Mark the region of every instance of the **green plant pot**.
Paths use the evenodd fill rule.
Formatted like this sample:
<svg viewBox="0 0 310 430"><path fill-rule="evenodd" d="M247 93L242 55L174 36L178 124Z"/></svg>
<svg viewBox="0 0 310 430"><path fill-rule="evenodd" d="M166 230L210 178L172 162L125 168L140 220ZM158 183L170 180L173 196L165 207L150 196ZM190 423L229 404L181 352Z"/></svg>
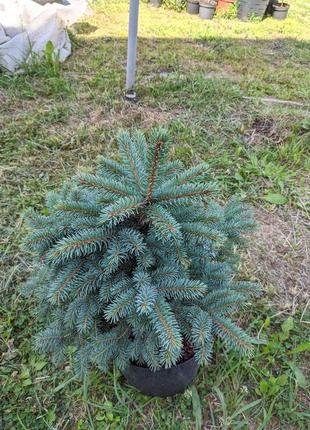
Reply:
<svg viewBox="0 0 310 430"><path fill-rule="evenodd" d="M287 18L289 7L290 7L289 4L284 3L282 4L276 3L272 5L273 12L272 14L273 18L277 19L278 20L283 20Z"/></svg>
<svg viewBox="0 0 310 430"><path fill-rule="evenodd" d="M187 12L192 15L196 15L199 14L199 0L188 0L187 7Z"/></svg>

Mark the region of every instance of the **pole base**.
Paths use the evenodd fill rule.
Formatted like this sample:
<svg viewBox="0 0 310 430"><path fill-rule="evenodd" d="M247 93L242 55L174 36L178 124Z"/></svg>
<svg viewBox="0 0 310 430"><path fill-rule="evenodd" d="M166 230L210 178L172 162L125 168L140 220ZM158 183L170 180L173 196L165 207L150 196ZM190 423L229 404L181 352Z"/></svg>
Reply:
<svg viewBox="0 0 310 430"><path fill-rule="evenodd" d="M133 90L129 90L128 91L127 90L125 94L125 98L128 102L129 101L133 103L136 103L138 100L136 92Z"/></svg>

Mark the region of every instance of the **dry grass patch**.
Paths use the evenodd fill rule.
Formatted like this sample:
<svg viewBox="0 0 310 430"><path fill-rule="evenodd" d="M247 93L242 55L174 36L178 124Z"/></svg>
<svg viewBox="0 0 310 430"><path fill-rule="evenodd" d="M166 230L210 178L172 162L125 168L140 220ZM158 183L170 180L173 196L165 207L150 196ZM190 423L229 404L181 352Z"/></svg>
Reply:
<svg viewBox="0 0 310 430"><path fill-rule="evenodd" d="M258 224L258 228L251 240L247 253L247 257L251 267L251 271L262 284L266 287L271 287L274 294L273 301L277 308L290 310L294 313L299 305L303 306L309 302L310 298L310 288L309 284L310 274L310 238L309 221L300 210L288 209L279 209L273 212L269 212L262 208L256 208L255 213Z"/></svg>
<svg viewBox="0 0 310 430"><path fill-rule="evenodd" d="M283 131L278 129L278 123L271 118L256 118L251 125L251 127L247 133L247 143L251 145L257 145L264 144L267 140L272 141L273 144L280 144L284 142L286 136L283 136Z"/></svg>

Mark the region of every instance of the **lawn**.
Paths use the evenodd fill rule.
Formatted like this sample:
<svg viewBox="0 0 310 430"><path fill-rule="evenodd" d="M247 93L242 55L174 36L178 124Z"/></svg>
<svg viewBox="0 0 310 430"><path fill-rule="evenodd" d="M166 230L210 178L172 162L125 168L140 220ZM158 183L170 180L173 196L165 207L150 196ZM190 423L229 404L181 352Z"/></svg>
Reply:
<svg viewBox="0 0 310 430"><path fill-rule="evenodd" d="M97 0L93 6L94 14L72 28L73 56L59 68L37 63L28 67L26 74L13 76L0 75L1 280L0 329L0 388L1 392L0 429L56 429L60 430L113 429L227 429L238 430L309 429L310 409L309 376L309 267L310 73L310 4L297 0L292 3L288 19L284 22L272 20L241 22L231 16L218 16L210 22L163 8L154 10L141 3L137 93L140 100L135 104L126 103L123 96L126 59L128 1ZM128 386L121 374L112 370L107 376L94 371L82 382L73 377L69 350L67 366L59 369L32 349L32 337L42 325L34 316L34 303L20 294L19 287L31 271L31 256L20 248L26 230L22 221L22 213L30 206L44 211L44 195L79 169L92 169L99 154L113 156L115 149L115 133L120 128L140 128L146 131L159 124L168 128L173 138L171 158L179 158L189 165L203 160L209 163L222 200L234 193L243 197L254 206L258 227L249 244L241 269L246 278L258 280L264 294L237 316L242 324L250 323L249 333L265 341L264 345L257 346L252 359L243 359L217 345L213 360L207 368L201 369L194 385L182 395L167 400L147 398Z"/></svg>

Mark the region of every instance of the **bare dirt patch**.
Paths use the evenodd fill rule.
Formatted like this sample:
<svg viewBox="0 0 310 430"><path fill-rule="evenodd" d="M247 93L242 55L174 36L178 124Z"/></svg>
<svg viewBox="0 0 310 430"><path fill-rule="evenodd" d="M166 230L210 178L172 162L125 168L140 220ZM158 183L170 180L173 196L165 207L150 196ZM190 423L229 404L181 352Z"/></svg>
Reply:
<svg viewBox="0 0 310 430"><path fill-rule="evenodd" d="M284 141L286 136L283 135L283 129L282 133L278 130L277 123L271 118L256 118L252 123L247 133L247 143L251 145L258 145L263 144L267 141L271 141L275 144L280 144Z"/></svg>
<svg viewBox="0 0 310 430"><path fill-rule="evenodd" d="M255 213L258 227L251 240L247 253L248 261L252 269L250 269L257 279L262 283L264 288L272 287L272 291L274 295L273 301L281 308L290 310L294 313L298 307L304 307L310 300L310 288L309 284L310 274L310 222L299 210L289 209L284 210L279 209L272 213L262 208L256 208Z"/></svg>

